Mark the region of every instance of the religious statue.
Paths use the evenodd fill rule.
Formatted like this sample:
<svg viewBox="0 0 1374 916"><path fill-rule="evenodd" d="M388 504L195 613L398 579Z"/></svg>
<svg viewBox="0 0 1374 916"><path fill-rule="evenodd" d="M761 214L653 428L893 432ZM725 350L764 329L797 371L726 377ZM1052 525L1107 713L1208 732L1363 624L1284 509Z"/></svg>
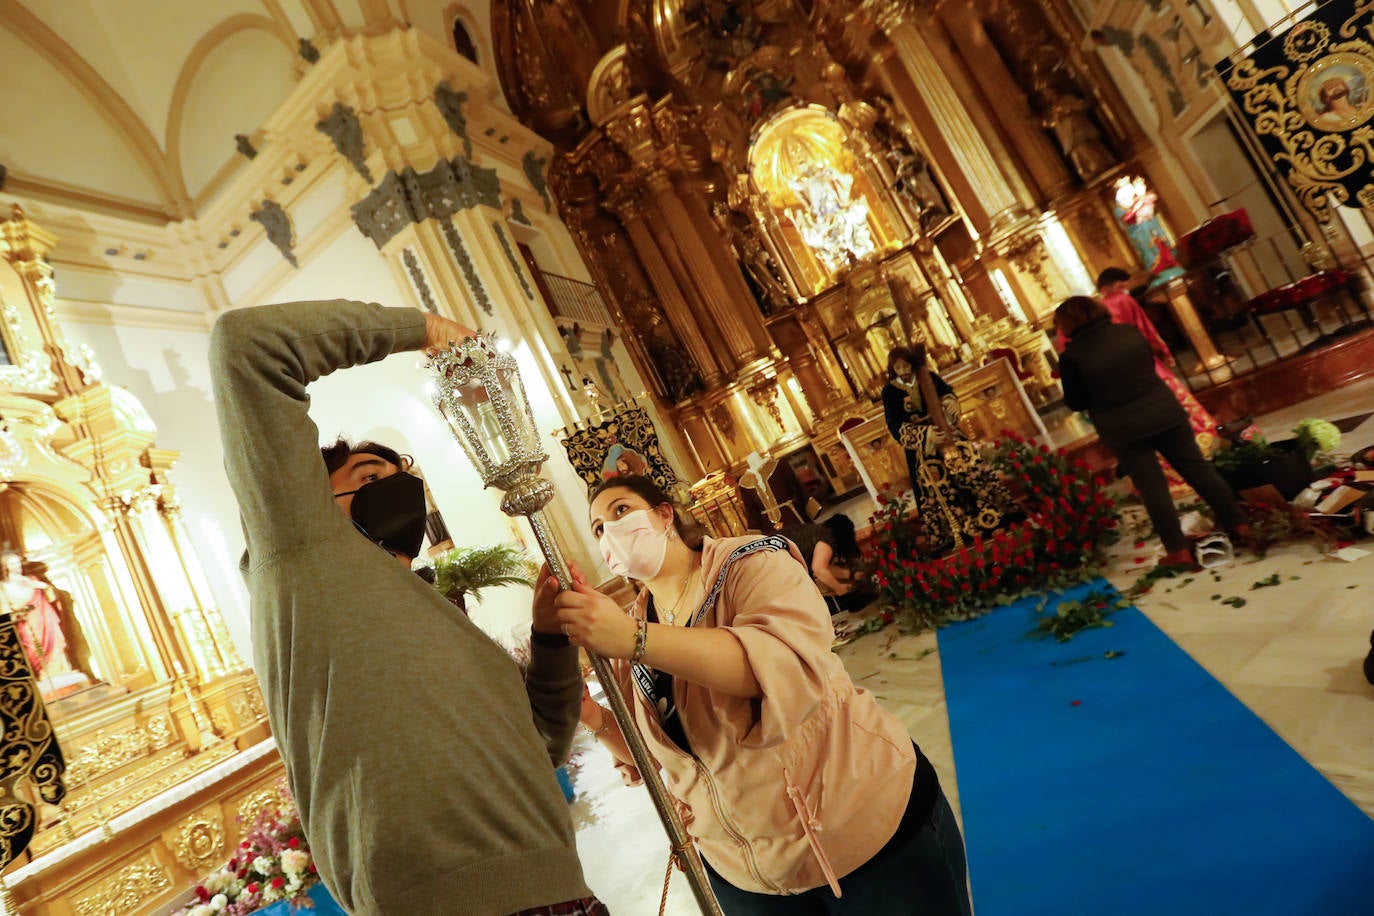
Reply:
<svg viewBox="0 0 1374 916"><path fill-rule="evenodd" d="M590 377L584 376L582 380L582 390L584 395L588 401L592 416L600 412L600 402L603 395L600 389Z"/></svg>
<svg viewBox="0 0 1374 916"><path fill-rule="evenodd" d="M90 682L86 675L74 669L68 656L68 641L57 605L58 595L50 584L25 574L22 556L13 552L6 552L0 560L0 592L7 610L14 615L18 632L35 678L40 684L45 698L69 687Z"/></svg>
<svg viewBox="0 0 1374 916"><path fill-rule="evenodd" d="M889 149L888 158L894 173L893 190L907 200L916 212L921 230L929 230L949 214L944 198L931 174L928 161L918 152L902 144Z"/></svg>
<svg viewBox="0 0 1374 916"><path fill-rule="evenodd" d="M1114 186L1113 213L1124 227L1142 265L1153 275L1152 286L1158 285L1181 275L1185 272L1175 257L1172 242L1160 220L1156 210L1157 196L1139 176L1120 178Z"/></svg>
<svg viewBox="0 0 1374 916"><path fill-rule="evenodd" d="M829 165L812 164L804 173L790 181L792 189L804 206L790 208L788 213L803 239L829 271L833 272L847 265L864 259L877 249L868 225L869 205L862 191L853 187L854 177Z"/></svg>
<svg viewBox="0 0 1374 916"><path fill-rule="evenodd" d="M1087 183L1113 166L1116 160L1103 142L1101 132L1091 118L1089 104L1075 93L1047 87L1040 92L1041 125L1052 132L1065 157L1069 160L1079 178Z"/></svg>

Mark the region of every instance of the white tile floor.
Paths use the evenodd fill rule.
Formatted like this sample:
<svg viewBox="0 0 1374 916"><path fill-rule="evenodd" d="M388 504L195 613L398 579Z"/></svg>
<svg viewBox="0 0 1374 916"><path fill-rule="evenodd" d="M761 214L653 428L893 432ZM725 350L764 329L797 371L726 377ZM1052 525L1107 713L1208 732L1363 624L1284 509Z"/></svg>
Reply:
<svg viewBox="0 0 1374 916"><path fill-rule="evenodd" d="M1374 625L1374 555L1349 563L1326 558L1306 543L1275 548L1264 560L1244 556L1221 572L1223 582L1160 587L1136 602L1147 615L1365 811L1374 816L1374 689L1364 681L1361 665ZM623 787L605 752L584 735L577 784L581 797L573 804L580 852L589 883L616 916L650 916L657 911L669 846L644 789ZM839 651L852 677L899 716L937 769L957 812L958 792L934 633L903 637L890 628L861 638ZM1300 420L1311 415L1333 420L1374 411L1374 379L1258 419L1261 428L1271 439L1285 438ZM1119 546L1109 578L1122 589L1134 581L1151 549L1136 550L1130 538ZM666 913L687 916L698 912L682 876L673 878ZM1373 417L1343 437L1343 452L1374 444ZM1247 606L1237 610L1209 599L1218 590L1247 597ZM865 499L841 507L862 526L872 507ZM1251 592L1250 585L1276 571L1283 577L1283 585Z"/></svg>

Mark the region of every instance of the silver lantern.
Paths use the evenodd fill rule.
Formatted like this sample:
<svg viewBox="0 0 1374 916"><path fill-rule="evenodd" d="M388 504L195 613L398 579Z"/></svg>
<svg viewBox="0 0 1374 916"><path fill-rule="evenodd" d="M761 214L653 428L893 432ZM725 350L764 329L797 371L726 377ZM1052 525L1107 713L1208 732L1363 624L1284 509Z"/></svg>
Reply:
<svg viewBox="0 0 1374 916"><path fill-rule="evenodd" d="M555 542L543 510L554 497L554 486L539 475L543 464L547 459L513 354L499 350L487 334L454 343L432 355L429 363L436 376L435 403L487 486L503 490L501 509L506 515L527 517L540 549L561 589L572 588L572 579L564 557ZM698 856L661 779L658 766L649 753L606 658L588 653L613 713L704 915L723 916Z"/></svg>

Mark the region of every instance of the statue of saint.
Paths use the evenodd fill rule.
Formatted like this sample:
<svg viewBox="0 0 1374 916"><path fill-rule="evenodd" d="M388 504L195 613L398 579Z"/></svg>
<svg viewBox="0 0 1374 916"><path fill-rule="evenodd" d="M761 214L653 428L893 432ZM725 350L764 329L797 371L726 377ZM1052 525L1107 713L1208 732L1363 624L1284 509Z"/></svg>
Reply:
<svg viewBox="0 0 1374 916"><path fill-rule="evenodd" d="M17 631L35 677L45 698L76 685L88 683L89 679L84 673L74 670L68 655L68 641L57 605L58 596L53 586L24 573L22 556L13 552L6 552L0 560L0 592L6 608L14 615Z"/></svg>
<svg viewBox="0 0 1374 916"><path fill-rule="evenodd" d="M1089 114L1090 107L1084 99L1073 93L1048 87L1041 91L1042 126L1053 133L1063 153L1082 181L1090 181L1113 166L1115 159L1103 142L1101 133Z"/></svg>

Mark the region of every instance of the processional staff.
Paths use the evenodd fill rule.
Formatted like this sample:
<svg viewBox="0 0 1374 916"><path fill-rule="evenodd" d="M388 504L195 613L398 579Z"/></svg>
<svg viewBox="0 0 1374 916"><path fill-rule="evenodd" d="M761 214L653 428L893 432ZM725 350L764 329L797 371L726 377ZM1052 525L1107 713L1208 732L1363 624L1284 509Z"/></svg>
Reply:
<svg viewBox="0 0 1374 916"><path fill-rule="evenodd" d="M514 356L497 349L488 336L481 335L453 344L431 356L430 367L437 375L434 401L481 476L486 487L495 486L504 493L500 509L509 516L525 515L552 573L562 589L572 588L572 577L543 511L554 496L553 484L540 476L542 465L547 460ZM659 775L658 765L649 753L607 659L594 653L588 653L615 717L703 914L710 916L723 916L712 892L701 861Z"/></svg>

